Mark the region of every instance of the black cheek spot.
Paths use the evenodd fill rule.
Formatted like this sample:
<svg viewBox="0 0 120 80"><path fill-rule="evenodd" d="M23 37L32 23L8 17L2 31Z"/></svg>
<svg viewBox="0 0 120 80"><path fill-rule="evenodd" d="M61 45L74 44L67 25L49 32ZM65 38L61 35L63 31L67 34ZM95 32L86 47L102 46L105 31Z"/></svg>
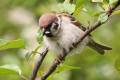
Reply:
<svg viewBox="0 0 120 80"><path fill-rule="evenodd" d="M48 37L52 37L54 36L50 33L45 35Z"/></svg>
<svg viewBox="0 0 120 80"><path fill-rule="evenodd" d="M58 23L54 23L54 27L53 25L54 29L56 29L57 31L59 24Z"/></svg>

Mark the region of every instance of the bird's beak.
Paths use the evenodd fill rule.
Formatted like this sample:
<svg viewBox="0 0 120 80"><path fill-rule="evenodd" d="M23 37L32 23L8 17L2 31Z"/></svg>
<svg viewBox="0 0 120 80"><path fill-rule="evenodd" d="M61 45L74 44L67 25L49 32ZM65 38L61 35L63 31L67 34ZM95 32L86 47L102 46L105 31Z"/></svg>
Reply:
<svg viewBox="0 0 120 80"><path fill-rule="evenodd" d="M43 27L42 30L41 29L42 32L43 37L44 36L46 31L45 27L44 29Z"/></svg>
<svg viewBox="0 0 120 80"><path fill-rule="evenodd" d="M45 35L49 37L53 36L52 35L49 29L45 28L42 28L42 35L44 36Z"/></svg>

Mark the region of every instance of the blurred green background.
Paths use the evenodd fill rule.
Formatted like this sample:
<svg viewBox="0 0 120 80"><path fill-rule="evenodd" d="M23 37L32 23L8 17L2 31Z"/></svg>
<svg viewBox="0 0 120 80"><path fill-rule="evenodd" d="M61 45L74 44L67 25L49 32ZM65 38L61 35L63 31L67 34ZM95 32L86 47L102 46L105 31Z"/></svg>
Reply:
<svg viewBox="0 0 120 80"><path fill-rule="evenodd" d="M31 74L34 67L35 62L39 59L39 55L37 55L29 61L25 59L25 54L30 51L31 51L36 48L39 44L37 42L36 38L39 27L38 24L38 20L40 16L44 13L47 13L51 11L55 11L59 8L55 7L60 3L64 1L65 0L0 0L0 39L13 40L20 39L18 38L23 38L25 41L26 49L12 49L1 51L0 52L0 65L10 64L14 64L18 65L21 69L22 71L22 75L23 75L28 78L29 78ZM113 50L109 51L107 51L105 55L101 55L96 53L96 52L91 49L87 47L80 53L82 54L76 54L71 56L67 56L66 60L65 60L64 64L79 67L81 68L77 70L64 71L55 75L54 75L53 79L56 80L120 80L120 72L115 69L115 66L116 62L120 62L120 15L114 15L116 16L111 16L111 17L108 22L93 32L91 33L93 38L94 39L99 42L103 44L107 45L113 48ZM90 15L97 11L97 7L96 3L92 3L91 2L87 3L82 6L86 8L89 10L89 13L82 11L76 17L80 22L86 26L91 25L95 22L96 22L97 17L92 16ZM54 52L49 52L45 59L44 63L42 65L41 70L46 70L51 65L53 60L55 59L56 55ZM0 76L0 80L24 80L22 77L13 75L8 75L4 76ZM75 3L78 0L71 1L71 2Z"/></svg>

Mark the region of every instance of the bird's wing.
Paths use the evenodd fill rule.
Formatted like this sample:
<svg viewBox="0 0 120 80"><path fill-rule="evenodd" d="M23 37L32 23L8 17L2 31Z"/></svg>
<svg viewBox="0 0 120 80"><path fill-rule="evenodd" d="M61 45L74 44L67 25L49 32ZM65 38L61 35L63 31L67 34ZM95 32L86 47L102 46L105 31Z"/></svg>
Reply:
<svg viewBox="0 0 120 80"><path fill-rule="evenodd" d="M66 13L58 13L58 16L65 16L70 18L71 19L71 23L75 25L84 31L87 29L80 23L80 22L75 19L76 18L71 15Z"/></svg>
<svg viewBox="0 0 120 80"><path fill-rule="evenodd" d="M101 54L104 54L105 50L111 50L112 48L99 44L96 42L90 37L92 35L89 34L88 38L90 39L90 43L89 41L88 46L95 50L96 51ZM71 18L71 22L78 27L84 31L87 29L80 23L80 22L76 20L73 16L66 13L59 13L59 16L66 16L70 18ZM75 47L74 42L72 46L74 49Z"/></svg>

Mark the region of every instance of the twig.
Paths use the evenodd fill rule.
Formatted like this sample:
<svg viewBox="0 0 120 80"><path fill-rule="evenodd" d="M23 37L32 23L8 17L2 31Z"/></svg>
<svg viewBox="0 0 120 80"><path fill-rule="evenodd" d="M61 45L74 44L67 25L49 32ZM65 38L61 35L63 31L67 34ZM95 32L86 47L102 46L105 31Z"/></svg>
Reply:
<svg viewBox="0 0 120 80"><path fill-rule="evenodd" d="M30 79L24 76L25 75L21 75L19 76L25 80L29 80Z"/></svg>
<svg viewBox="0 0 120 80"><path fill-rule="evenodd" d="M32 73L30 80L35 80L35 79L37 75L38 70L40 66L43 61L43 60L45 57L48 51L48 48L46 48L41 54L41 58L40 59L35 66L35 67Z"/></svg>
<svg viewBox="0 0 120 80"><path fill-rule="evenodd" d="M54 73L54 71L61 62L62 60L64 60L67 55L66 51L65 53L64 51L63 55L59 55L55 60L49 69L41 76L40 80L45 80L48 76L49 78L49 76L53 71ZM98 22L97 21L94 25L87 29L83 35L79 38L75 45L77 46L77 44L81 42L85 37L97 28L101 26L103 23ZM114 9L115 10L120 4L120 0L119 0L115 7L111 9L110 7L109 10L108 9L107 13L109 17L112 13ZM60 59L61 61L57 60L57 58L58 58L61 57ZM70 48L70 52L72 49L74 48Z"/></svg>

